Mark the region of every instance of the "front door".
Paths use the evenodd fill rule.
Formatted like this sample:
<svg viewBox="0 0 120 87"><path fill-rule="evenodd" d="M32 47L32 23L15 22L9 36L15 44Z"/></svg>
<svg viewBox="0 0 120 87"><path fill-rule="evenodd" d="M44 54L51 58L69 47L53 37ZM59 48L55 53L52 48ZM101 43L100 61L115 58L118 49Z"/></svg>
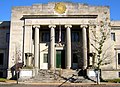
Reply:
<svg viewBox="0 0 120 87"><path fill-rule="evenodd" d="M65 69L65 51L63 50L56 50L56 68L61 68Z"/></svg>

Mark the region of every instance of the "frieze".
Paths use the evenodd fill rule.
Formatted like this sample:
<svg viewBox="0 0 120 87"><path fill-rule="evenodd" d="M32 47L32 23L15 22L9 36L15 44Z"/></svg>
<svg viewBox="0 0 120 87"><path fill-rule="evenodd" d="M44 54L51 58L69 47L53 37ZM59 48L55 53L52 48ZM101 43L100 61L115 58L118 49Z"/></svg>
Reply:
<svg viewBox="0 0 120 87"><path fill-rule="evenodd" d="M68 15L74 14L74 15L78 14L76 15L85 14L99 14L101 12L105 12L103 11L109 12L109 8L104 6L92 6L85 4L72 3L64 2L51 2L53 3L43 4L34 4L30 7L31 6L25 7L23 6L19 7L15 7L12 9L12 13L17 13L21 11L22 15L23 13L27 14L31 14L46 15L44 14L49 15L56 15L56 13L58 13L57 15L61 14Z"/></svg>
<svg viewBox="0 0 120 87"><path fill-rule="evenodd" d="M16 26L23 26L24 24L24 22L18 22L16 21L11 23L13 24L11 25Z"/></svg>

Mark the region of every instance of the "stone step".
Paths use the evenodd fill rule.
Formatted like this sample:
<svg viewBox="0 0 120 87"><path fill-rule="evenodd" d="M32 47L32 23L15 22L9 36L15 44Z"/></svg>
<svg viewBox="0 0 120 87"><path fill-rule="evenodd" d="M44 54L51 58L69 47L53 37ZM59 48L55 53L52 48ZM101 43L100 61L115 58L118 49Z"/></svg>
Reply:
<svg viewBox="0 0 120 87"><path fill-rule="evenodd" d="M90 82L90 81L85 79L83 76L79 76L78 73L78 71L74 70L39 70L38 73L39 74L34 77L26 80L26 81L33 82L64 82L77 83L86 82Z"/></svg>

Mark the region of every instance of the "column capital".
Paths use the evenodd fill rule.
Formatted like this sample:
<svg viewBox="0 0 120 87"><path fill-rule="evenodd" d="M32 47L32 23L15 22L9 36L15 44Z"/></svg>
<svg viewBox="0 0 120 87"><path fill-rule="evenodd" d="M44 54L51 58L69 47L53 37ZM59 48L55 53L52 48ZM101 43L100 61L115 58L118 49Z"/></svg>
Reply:
<svg viewBox="0 0 120 87"><path fill-rule="evenodd" d="M73 26L71 25L65 25L65 28L71 28Z"/></svg>
<svg viewBox="0 0 120 87"><path fill-rule="evenodd" d="M55 28L57 26L55 25L49 25L49 28Z"/></svg>
<svg viewBox="0 0 120 87"><path fill-rule="evenodd" d="M40 28L40 25L33 25L33 28Z"/></svg>
<svg viewBox="0 0 120 87"><path fill-rule="evenodd" d="M85 24L83 24L79 26L82 28L87 28L89 26Z"/></svg>

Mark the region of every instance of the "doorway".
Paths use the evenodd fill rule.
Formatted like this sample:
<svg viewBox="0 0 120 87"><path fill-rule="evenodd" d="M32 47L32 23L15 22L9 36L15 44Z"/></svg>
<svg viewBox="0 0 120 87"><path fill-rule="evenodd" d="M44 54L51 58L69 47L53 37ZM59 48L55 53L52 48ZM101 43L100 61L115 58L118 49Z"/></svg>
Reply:
<svg viewBox="0 0 120 87"><path fill-rule="evenodd" d="M56 68L60 68L65 69L65 50L56 50Z"/></svg>

